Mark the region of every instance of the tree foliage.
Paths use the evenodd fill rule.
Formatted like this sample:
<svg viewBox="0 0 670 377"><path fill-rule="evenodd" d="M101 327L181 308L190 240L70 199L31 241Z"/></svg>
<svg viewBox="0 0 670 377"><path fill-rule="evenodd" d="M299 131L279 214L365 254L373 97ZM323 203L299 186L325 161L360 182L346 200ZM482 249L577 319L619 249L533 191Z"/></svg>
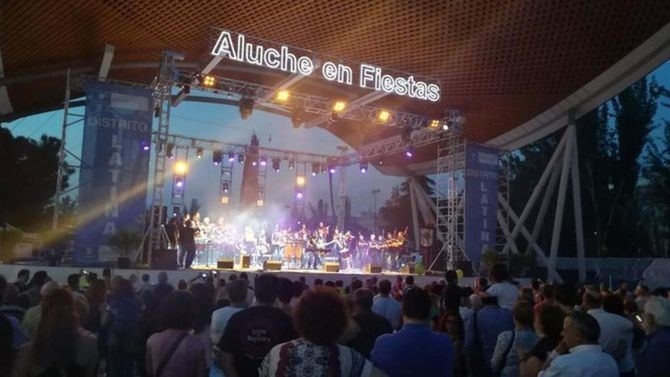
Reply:
<svg viewBox="0 0 670 377"><path fill-rule="evenodd" d="M403 229L407 227L411 227L412 220L411 213L411 206L409 188L410 177L393 189L391 197L386 202L384 206L379 209L380 216L387 227L391 229ZM415 176L414 178L422 189L431 197L434 195L434 180L427 176ZM410 232L410 239L414 235Z"/></svg>

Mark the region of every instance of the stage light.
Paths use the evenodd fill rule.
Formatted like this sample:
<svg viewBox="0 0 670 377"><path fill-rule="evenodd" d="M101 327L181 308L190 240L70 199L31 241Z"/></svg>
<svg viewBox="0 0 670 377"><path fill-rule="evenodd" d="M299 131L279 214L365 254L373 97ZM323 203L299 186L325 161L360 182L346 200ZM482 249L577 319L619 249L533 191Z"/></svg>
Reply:
<svg viewBox="0 0 670 377"><path fill-rule="evenodd" d="M296 179L296 186L300 187L304 187L306 183L306 180L304 176L297 176Z"/></svg>
<svg viewBox="0 0 670 377"><path fill-rule="evenodd" d="M175 179L175 185L177 188L181 188L185 185L184 184L183 178L179 177L178 177L176 178Z"/></svg>
<svg viewBox="0 0 670 377"><path fill-rule="evenodd" d="M361 173L366 173L368 169L368 162L363 160L363 161L360 162L359 167Z"/></svg>
<svg viewBox="0 0 670 377"><path fill-rule="evenodd" d="M442 130L444 131L448 131L449 129L449 123L445 121L445 122L442 123Z"/></svg>
<svg viewBox="0 0 670 377"><path fill-rule="evenodd" d="M297 191L296 194L296 199L300 200L303 199L304 195L302 191Z"/></svg>
<svg viewBox="0 0 670 377"><path fill-rule="evenodd" d="M244 97L239 100L239 110L241 118L245 120L249 118L251 115L253 111L254 105L254 100L250 98Z"/></svg>
<svg viewBox="0 0 670 377"><path fill-rule="evenodd" d="M440 124L440 120L434 119L432 120L431 120L429 124L429 128L435 129L439 128Z"/></svg>
<svg viewBox="0 0 670 377"><path fill-rule="evenodd" d="M216 81L215 77L210 75L205 75L203 81L203 85L206 87L212 87L215 85Z"/></svg>
<svg viewBox="0 0 670 377"><path fill-rule="evenodd" d="M258 165L257 161L253 160L255 161L252 161L252 166L256 167Z"/></svg>
<svg viewBox="0 0 670 377"><path fill-rule="evenodd" d="M280 170L280 166L281 160L278 158L273 158L272 161L272 167L275 172L279 172Z"/></svg>
<svg viewBox="0 0 670 377"><path fill-rule="evenodd" d="M335 166L332 166L328 167L328 172L331 174L335 174L336 172L336 168Z"/></svg>
<svg viewBox="0 0 670 377"><path fill-rule="evenodd" d="M228 153L228 161L230 162L234 162L235 160L235 154L233 152L229 152L231 153Z"/></svg>
<svg viewBox="0 0 670 377"><path fill-rule="evenodd" d="M140 144L142 150L145 151L149 151L150 147L150 143L148 141L144 140L142 140Z"/></svg>
<svg viewBox="0 0 670 377"><path fill-rule="evenodd" d="M405 157L407 158L411 158L415 155L415 151L413 147L409 145L405 151Z"/></svg>
<svg viewBox="0 0 670 377"><path fill-rule="evenodd" d="M320 164L318 163L312 163L312 176L316 176L321 170Z"/></svg>
<svg viewBox="0 0 670 377"><path fill-rule="evenodd" d="M293 160L289 160L288 165L289 170L294 170L295 166L295 161Z"/></svg>
<svg viewBox="0 0 670 377"><path fill-rule="evenodd" d="M227 196L222 196L221 199L221 203L224 204L228 204L229 202L229 197Z"/></svg>
<svg viewBox="0 0 670 377"><path fill-rule="evenodd" d="M244 154L239 154L238 157L238 163L244 163L245 159L245 158Z"/></svg>
<svg viewBox="0 0 670 377"><path fill-rule="evenodd" d="M204 153L203 148L199 147L198 147L196 151L196 156L199 160L200 159L202 158Z"/></svg>
<svg viewBox="0 0 670 377"><path fill-rule="evenodd" d="M376 118L376 122L379 124L385 124L390 120L391 116L390 112L386 110L379 110L377 113Z"/></svg>
<svg viewBox="0 0 670 377"><path fill-rule="evenodd" d="M260 165L264 167L265 166L267 165L267 157L263 156L260 159Z"/></svg>
<svg viewBox="0 0 670 377"><path fill-rule="evenodd" d="M256 203L258 207L262 207L264 204L264 200L262 199L258 199Z"/></svg>
<svg viewBox="0 0 670 377"><path fill-rule="evenodd" d="M333 112L337 115L341 114L345 109L346 107L346 102L344 101L336 101L333 106L332 109Z"/></svg>
<svg viewBox="0 0 670 377"><path fill-rule="evenodd" d="M230 189L229 183L227 182L222 182L221 187L222 192L226 194L229 193Z"/></svg>
<svg viewBox="0 0 670 377"><path fill-rule="evenodd" d="M218 165L222 162L223 154L221 150L214 150L212 154L212 161L214 165Z"/></svg>
<svg viewBox="0 0 670 377"><path fill-rule="evenodd" d="M174 173L177 175L184 175L187 173L188 169L188 165L186 162L182 161L176 161L174 165Z"/></svg>
<svg viewBox="0 0 670 377"><path fill-rule="evenodd" d="M376 163L380 166L383 165L383 161L381 160L380 160Z"/></svg>
<svg viewBox="0 0 670 377"><path fill-rule="evenodd" d="M281 103L285 103L289 100L290 96L290 92L287 90L279 90L281 91L277 92L274 98L275 101Z"/></svg>
<svg viewBox="0 0 670 377"><path fill-rule="evenodd" d="M167 158L172 159L174 156L173 152L174 148L175 145L173 143L169 143L167 144L166 153L166 157L169 157Z"/></svg>

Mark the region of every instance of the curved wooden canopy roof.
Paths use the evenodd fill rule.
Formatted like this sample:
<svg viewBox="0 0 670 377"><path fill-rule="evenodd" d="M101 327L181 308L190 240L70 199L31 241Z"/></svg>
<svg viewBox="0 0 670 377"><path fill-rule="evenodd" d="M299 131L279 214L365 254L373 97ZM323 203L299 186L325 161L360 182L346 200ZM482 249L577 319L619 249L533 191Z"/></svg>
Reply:
<svg viewBox="0 0 670 377"><path fill-rule="evenodd" d="M135 0L6 0L0 3L0 47L5 78L0 77L0 86L5 85L13 112L4 115L5 120L59 107L63 98L66 67L96 75L106 43L115 45L115 53L109 78L149 83L156 74L156 67L146 63L157 63L163 49L184 52L186 64L203 68L211 59L209 52L213 43L213 28L222 28L351 60L438 79L442 88L442 100L436 104L393 96L382 99L379 103L412 112L440 117L445 109L459 109L466 117L465 137L485 143L528 121L578 90L626 56L670 22L670 7L667 0L598 0L590 1L498 0L411 1L405 0L307 0L279 1L245 0L193 0L171 1ZM274 71L261 70L253 75L241 70L227 70L223 65L217 73L272 84L283 78ZM323 95L351 92L351 88L331 87L312 82L300 82L301 90ZM351 126L331 131L355 146Z"/></svg>

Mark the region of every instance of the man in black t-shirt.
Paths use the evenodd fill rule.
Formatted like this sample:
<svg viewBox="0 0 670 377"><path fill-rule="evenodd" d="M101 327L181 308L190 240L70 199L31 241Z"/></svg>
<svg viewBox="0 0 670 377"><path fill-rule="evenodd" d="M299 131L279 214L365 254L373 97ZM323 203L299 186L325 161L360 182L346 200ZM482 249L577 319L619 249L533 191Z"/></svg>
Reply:
<svg viewBox="0 0 670 377"><path fill-rule="evenodd" d="M224 373L227 377L237 377L258 376L258 369L266 354L276 345L296 338L291 318L280 309L273 306L278 294L278 280L276 276L267 274L258 276L255 282L255 294L256 302L254 306L236 313L230 318L218 347L223 351L222 362Z"/></svg>

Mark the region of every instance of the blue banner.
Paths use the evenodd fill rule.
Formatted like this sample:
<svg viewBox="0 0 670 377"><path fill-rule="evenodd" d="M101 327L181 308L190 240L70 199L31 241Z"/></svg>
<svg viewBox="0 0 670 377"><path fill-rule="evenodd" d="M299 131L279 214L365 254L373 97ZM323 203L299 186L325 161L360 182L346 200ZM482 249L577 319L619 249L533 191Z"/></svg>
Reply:
<svg viewBox="0 0 670 377"><path fill-rule="evenodd" d="M118 254L105 245L110 236L122 229L127 229L141 232L145 208L150 154L149 149L152 125L153 105L152 92L146 88L121 85L95 81L89 81L85 84L86 98L86 107L82 151L82 167L80 171L80 180L78 216L78 230L76 236L73 262L78 265L88 265L115 260Z"/></svg>
<svg viewBox="0 0 670 377"><path fill-rule="evenodd" d="M474 266L478 266L483 252L487 249L495 247L496 238L498 179L498 149L470 143L466 145L465 178L465 237L464 244L466 257Z"/></svg>

